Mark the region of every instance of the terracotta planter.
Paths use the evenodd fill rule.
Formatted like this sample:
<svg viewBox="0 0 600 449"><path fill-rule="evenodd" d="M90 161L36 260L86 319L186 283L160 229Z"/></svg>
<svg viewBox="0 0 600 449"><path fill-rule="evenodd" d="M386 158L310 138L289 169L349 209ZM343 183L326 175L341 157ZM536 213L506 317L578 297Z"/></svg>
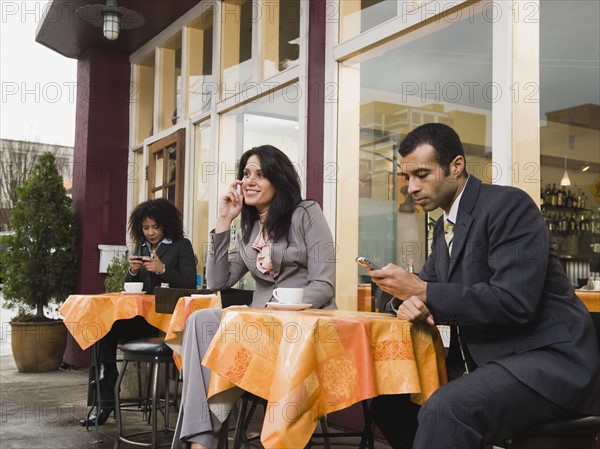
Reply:
<svg viewBox="0 0 600 449"><path fill-rule="evenodd" d="M51 371L56 370L60 367L65 349L67 334L67 329L62 321L54 321L56 322L33 323L11 323L11 345L13 355L18 371L26 373Z"/></svg>

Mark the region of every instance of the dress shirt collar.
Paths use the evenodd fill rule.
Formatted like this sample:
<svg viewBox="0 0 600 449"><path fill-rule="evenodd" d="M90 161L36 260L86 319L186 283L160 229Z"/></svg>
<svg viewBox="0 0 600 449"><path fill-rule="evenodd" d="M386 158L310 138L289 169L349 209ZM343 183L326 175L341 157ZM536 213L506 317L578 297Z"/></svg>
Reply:
<svg viewBox="0 0 600 449"><path fill-rule="evenodd" d="M147 247L149 251L150 257L153 257L153 253L152 251L150 242L147 240L140 246L145 246ZM158 244L157 249L157 251L161 244L171 244L173 243L171 239L169 238L165 238Z"/></svg>
<svg viewBox="0 0 600 449"><path fill-rule="evenodd" d="M448 214L444 213L444 220L448 220L453 223L455 224L456 223L459 207L460 201L463 194L466 186L470 177L470 175L469 175L460 193L455 200L452 205L449 213Z"/></svg>

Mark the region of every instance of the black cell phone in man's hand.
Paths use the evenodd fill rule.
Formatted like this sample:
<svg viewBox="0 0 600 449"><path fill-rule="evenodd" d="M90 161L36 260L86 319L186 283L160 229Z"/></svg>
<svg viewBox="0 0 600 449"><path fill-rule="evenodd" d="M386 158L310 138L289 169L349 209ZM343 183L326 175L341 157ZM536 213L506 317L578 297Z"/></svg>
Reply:
<svg viewBox="0 0 600 449"><path fill-rule="evenodd" d="M143 260L143 256L132 256L131 259L136 260L144 261Z"/></svg>
<svg viewBox="0 0 600 449"><path fill-rule="evenodd" d="M365 257L360 256L355 259L355 260L358 264L367 270L378 270L382 268L376 264Z"/></svg>

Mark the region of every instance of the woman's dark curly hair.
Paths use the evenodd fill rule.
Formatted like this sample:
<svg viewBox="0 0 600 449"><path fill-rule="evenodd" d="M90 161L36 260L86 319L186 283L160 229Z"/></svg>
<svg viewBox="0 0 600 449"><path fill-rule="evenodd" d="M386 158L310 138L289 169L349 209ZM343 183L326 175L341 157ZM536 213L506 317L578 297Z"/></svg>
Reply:
<svg viewBox="0 0 600 449"><path fill-rule="evenodd" d="M255 156L259 159L260 167L264 177L270 181L275 190L275 195L269 208L268 214L264 224L265 229L269 238L275 241L287 234L290 227L292 215L297 205L302 201L301 194L300 179L291 161L282 151L271 145L264 145L247 150L241 157L237 179L242 180L249 157ZM249 206L244 203L241 212L241 229L244 243L248 243L254 223L259 219L258 212L254 206Z"/></svg>
<svg viewBox="0 0 600 449"><path fill-rule="evenodd" d="M136 206L130 215L128 227L129 234L136 245L142 244L145 239L142 228L142 223L144 219L149 218L155 221L157 225L163 228L165 238L169 238L174 241L184 238L182 217L180 212L173 203L166 199L155 199L143 202Z"/></svg>

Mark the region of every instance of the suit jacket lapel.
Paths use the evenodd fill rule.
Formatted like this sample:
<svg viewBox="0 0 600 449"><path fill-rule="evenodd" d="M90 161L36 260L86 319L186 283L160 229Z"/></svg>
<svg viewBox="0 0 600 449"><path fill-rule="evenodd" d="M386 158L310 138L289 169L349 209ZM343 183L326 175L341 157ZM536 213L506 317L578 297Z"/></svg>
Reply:
<svg viewBox="0 0 600 449"><path fill-rule="evenodd" d="M448 278L450 278L465 248L465 245L469 231L473 222L472 212L477 202L481 183L477 178L471 176L468 181L460 201L458 212L457 221L454 228L454 234L452 248L452 252L449 263Z"/></svg>

